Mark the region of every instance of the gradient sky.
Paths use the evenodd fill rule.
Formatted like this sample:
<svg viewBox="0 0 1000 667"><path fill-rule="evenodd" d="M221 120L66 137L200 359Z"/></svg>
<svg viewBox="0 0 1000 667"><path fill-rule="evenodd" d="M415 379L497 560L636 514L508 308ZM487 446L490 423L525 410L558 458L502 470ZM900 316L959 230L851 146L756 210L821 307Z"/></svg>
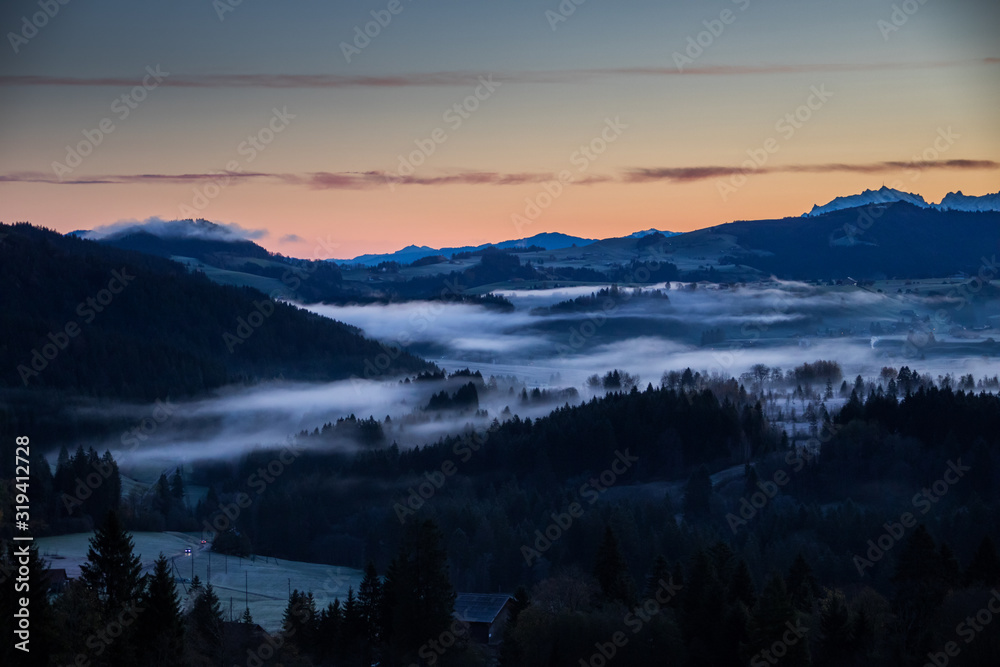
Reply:
<svg viewBox="0 0 1000 667"><path fill-rule="evenodd" d="M709 1L587 0L562 22L551 22L560 1L400 0L401 11L348 63L341 46L391 1L342 2L242 0L151 2L144 0L70 1L26 40L14 37L40 9L37 0L7 0L0 14L0 221L26 220L65 232L135 219L199 217L240 225L271 250L299 256L345 257L417 244L436 246L495 242L550 230L591 237L619 236L649 227L685 231L733 220L797 215L835 197L889 184L938 202L950 190L980 195L1000 190L1000 4L994 0L721 0ZM476 91L479 76L501 83L457 129L443 114ZM438 127L448 139L391 187L386 179ZM170 74L122 119L120 99L157 66ZM270 124L277 108L295 116L254 158L241 144ZM679 71L675 58L725 10L730 21L717 36L701 35L704 51ZM579 148L600 138L609 118L626 126L583 171ZM84 133L101 141L70 173L57 173L54 162L67 163L67 147L89 142ZM777 122L807 102L813 88L833 94L794 126ZM545 186L564 169L574 177L550 203ZM767 160L734 182L751 152ZM549 205L536 216L525 207L538 198ZM219 171L239 170L219 187ZM98 131L105 117L115 126L109 134ZM329 238L337 247L326 251L317 240Z"/></svg>

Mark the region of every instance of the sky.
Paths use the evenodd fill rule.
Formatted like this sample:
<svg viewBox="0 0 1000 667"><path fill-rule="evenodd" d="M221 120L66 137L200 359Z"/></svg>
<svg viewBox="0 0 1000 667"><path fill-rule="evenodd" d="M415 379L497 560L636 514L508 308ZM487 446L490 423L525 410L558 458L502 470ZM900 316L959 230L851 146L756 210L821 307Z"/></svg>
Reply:
<svg viewBox="0 0 1000 667"><path fill-rule="evenodd" d="M27 221L65 232L129 220L202 218L238 226L271 251L303 257L349 257L416 244L436 247L498 242L550 231L601 239L649 228L686 231L735 220L795 216L839 196L888 185L938 201L951 190L979 196L1000 190L1000 6L995 0L681 0L505 0L381 0L353 2L210 0L162 3L145 0L5 0L0 18L0 222Z"/></svg>

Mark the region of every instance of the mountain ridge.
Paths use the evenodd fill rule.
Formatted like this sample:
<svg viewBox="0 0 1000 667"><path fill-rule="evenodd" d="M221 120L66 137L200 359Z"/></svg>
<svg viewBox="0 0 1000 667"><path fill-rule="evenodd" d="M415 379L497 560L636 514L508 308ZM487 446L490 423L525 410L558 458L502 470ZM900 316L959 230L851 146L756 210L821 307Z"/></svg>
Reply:
<svg viewBox="0 0 1000 667"><path fill-rule="evenodd" d="M576 246L587 245L597 240L569 235L557 232L543 232L530 237L493 243L455 247L434 248L427 246L419 246L412 244L391 253L370 253L347 259L335 259L327 260L341 264L357 264L372 265L387 261L395 261L401 264L408 264L423 258L438 255L448 256L464 252L475 252L492 246L501 249L512 249L536 246L549 250L556 250Z"/></svg>
<svg viewBox="0 0 1000 667"><path fill-rule="evenodd" d="M960 191L949 193L937 204L929 203L920 195L898 190L883 185L879 190L867 189L858 194L836 197L825 205L814 205L809 212L802 214L803 218L814 217L836 211L867 206L873 204L886 204L898 202L905 202L918 207L943 211L966 211L971 212L1000 211L1000 192L980 196L965 195Z"/></svg>
<svg viewBox="0 0 1000 667"><path fill-rule="evenodd" d="M6 335L0 349L0 389L73 390L84 395L152 400L166 396L193 395L234 383L253 383L268 380L327 381L365 375L372 360L387 353L381 344L362 335L360 329L267 297L265 293L250 288L220 285L178 263L146 253L64 235L25 223L0 226L6 237L0 249L0 279L12 288L4 292L0 324ZM400 349L389 361L390 372L400 374L435 368L431 364Z"/></svg>

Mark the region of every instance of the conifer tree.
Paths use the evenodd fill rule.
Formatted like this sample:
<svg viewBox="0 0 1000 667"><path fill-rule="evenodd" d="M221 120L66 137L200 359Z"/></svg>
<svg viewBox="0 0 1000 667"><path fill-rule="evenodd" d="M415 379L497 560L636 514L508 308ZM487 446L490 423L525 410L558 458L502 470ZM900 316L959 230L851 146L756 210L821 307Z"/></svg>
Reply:
<svg viewBox="0 0 1000 667"><path fill-rule="evenodd" d="M135 634L135 622L142 610L140 604L145 591L146 577L141 574L141 561L134 551L134 543L131 536L121 524L117 512L113 510L107 513L104 521L91 539L86 563L81 566L81 580L96 596L100 621L104 627L121 627L121 634L103 646L101 660L105 665L124 666L134 664L136 655Z"/></svg>
<svg viewBox="0 0 1000 667"><path fill-rule="evenodd" d="M1000 561L994 543L987 535L980 543L963 576L963 580L966 586L977 585L989 587L1000 584Z"/></svg>
<svg viewBox="0 0 1000 667"><path fill-rule="evenodd" d="M594 575L597 580L606 599L628 605L632 603L635 595L634 584L628 572L627 564L621 552L617 538L610 526L606 526L603 538L598 548L594 570Z"/></svg>
<svg viewBox="0 0 1000 667"><path fill-rule="evenodd" d="M788 578L788 589L795 607L805 613L811 613L814 600L820 592L818 583L808 563L800 551L797 555L790 568Z"/></svg>
<svg viewBox="0 0 1000 667"><path fill-rule="evenodd" d="M378 575L373 562L369 561L366 567L364 577L359 586L358 597L359 612L364 629L364 659L370 662L374 651L380 641L383 610L382 593L382 583Z"/></svg>
<svg viewBox="0 0 1000 667"><path fill-rule="evenodd" d="M144 590L145 578L141 573L141 563L139 557L134 554L134 543L132 537L121 524L117 512L113 510L106 515L105 520L90 540L86 563L81 566L81 579L101 598L104 613L117 615L122 609L138 600Z"/></svg>
<svg viewBox="0 0 1000 667"><path fill-rule="evenodd" d="M651 571L646 581L645 591L643 594L645 598L653 598L663 585L661 582L671 583L672 575L670 565L666 558L662 555L658 555L654 561Z"/></svg>
<svg viewBox="0 0 1000 667"><path fill-rule="evenodd" d="M510 612L504 626L503 635L503 642L500 650L499 661L500 667L518 667L523 664L524 658L523 648L518 643L515 636L515 632L520 614L531 605L531 601L526 589L522 586L516 590Z"/></svg>
<svg viewBox="0 0 1000 667"><path fill-rule="evenodd" d="M764 586L749 625L749 652L758 660L769 661L763 652L772 650L776 642L782 644L784 656L780 658L783 665L803 667L810 664L809 639L808 634L799 635L802 631L801 618L796 611L784 580L780 574L774 574Z"/></svg>
<svg viewBox="0 0 1000 667"><path fill-rule="evenodd" d="M224 646L223 619L220 601L209 582L197 597L188 618L187 646L189 653L189 660L196 665L221 665L224 658L223 651Z"/></svg>
<svg viewBox="0 0 1000 667"><path fill-rule="evenodd" d="M360 639L364 630L364 626L359 606L353 588L350 587L344 604L338 653L346 662L353 662L359 660L360 648Z"/></svg>
<svg viewBox="0 0 1000 667"><path fill-rule="evenodd" d="M340 602L338 598L332 603L328 604L327 608L321 611L317 626L317 649L322 656L338 656L337 650L340 645L343 619L343 614Z"/></svg>
<svg viewBox="0 0 1000 667"><path fill-rule="evenodd" d="M748 609L752 609L756 603L757 598L756 591L749 568L745 560L740 558L735 567L729 588L730 599L736 601L742 602Z"/></svg>
<svg viewBox="0 0 1000 667"><path fill-rule="evenodd" d="M826 664L835 665L844 664L852 653L855 640L855 622L851 615L842 591L828 589L819 604L819 623L820 635L819 640L820 654Z"/></svg>
<svg viewBox="0 0 1000 667"><path fill-rule="evenodd" d="M384 605L387 611L386 624L390 646L396 658L411 655L430 638L439 636L450 627L453 621L455 593L449 579L446 553L442 546L443 538L439 529L433 521L427 520L419 524L409 525L401 541L398 554L389 568L384 585Z"/></svg>
<svg viewBox="0 0 1000 667"><path fill-rule="evenodd" d="M179 466L175 470L170 480L170 489L171 495L175 502L176 506L181 506L183 502L185 490L183 481Z"/></svg>
<svg viewBox="0 0 1000 667"><path fill-rule="evenodd" d="M286 639L289 644L298 648L300 652L305 653L312 651L313 647L312 641L314 637L313 626L317 619L314 596L311 592L301 592L296 589L292 591L283 616L282 628Z"/></svg>
<svg viewBox="0 0 1000 667"><path fill-rule="evenodd" d="M138 651L141 657L141 664L155 666L182 666L184 625L180 609L180 603L170 571L170 564L162 552L154 565L153 573L149 578L146 592L142 604L143 609L137 620L136 638Z"/></svg>
<svg viewBox="0 0 1000 667"><path fill-rule="evenodd" d="M683 503L683 509L686 520L694 520L708 517L710 513L710 503L712 491L712 485L707 466L701 465L691 476L684 488Z"/></svg>

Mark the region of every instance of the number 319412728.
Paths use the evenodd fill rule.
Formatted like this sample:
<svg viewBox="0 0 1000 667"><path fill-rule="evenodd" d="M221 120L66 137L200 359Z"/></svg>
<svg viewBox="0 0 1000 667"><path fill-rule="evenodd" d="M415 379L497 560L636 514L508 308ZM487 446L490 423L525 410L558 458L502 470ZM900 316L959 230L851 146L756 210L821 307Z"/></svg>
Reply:
<svg viewBox="0 0 1000 667"><path fill-rule="evenodd" d="M29 488L30 466L29 462L30 450L30 442L28 436L18 436L15 440L16 445L15 458L15 487L18 492L15 499L16 510L15 521L29 521L29 499L28 492Z"/></svg>

